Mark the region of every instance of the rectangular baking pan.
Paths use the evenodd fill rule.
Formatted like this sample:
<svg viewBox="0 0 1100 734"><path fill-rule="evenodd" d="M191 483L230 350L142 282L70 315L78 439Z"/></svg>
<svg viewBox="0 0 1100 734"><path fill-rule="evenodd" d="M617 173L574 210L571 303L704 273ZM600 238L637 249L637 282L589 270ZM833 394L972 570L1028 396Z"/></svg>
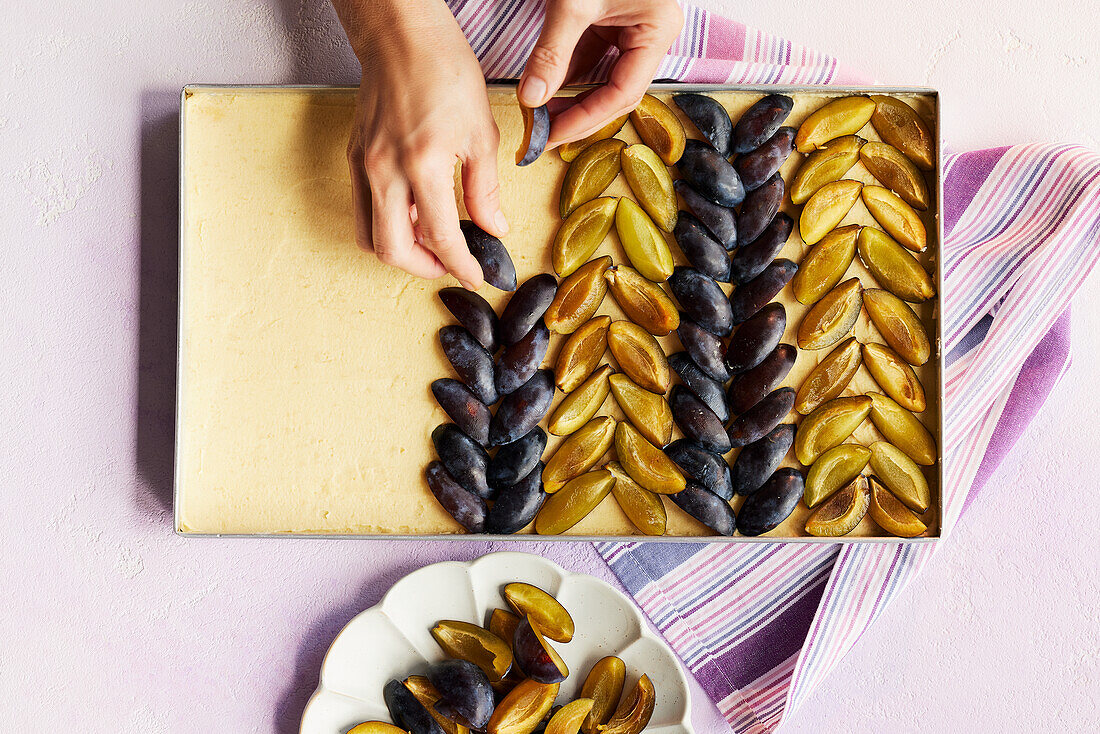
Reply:
<svg viewBox="0 0 1100 734"><path fill-rule="evenodd" d="M941 537L944 513L943 502L945 477L944 462L944 360L942 323L943 293L943 155L940 94L937 89L926 87L790 85L749 85L654 83L649 87L652 92L741 92L759 94L824 94L840 96L853 94L922 95L932 98L936 160L934 232L936 237L935 271L936 295L933 301L932 360L935 364L936 382L935 390L926 389L930 404L937 404L937 414L934 433L939 453L936 469L937 486L935 493L936 535L905 538L890 536L821 538L810 536L718 536L568 535L547 536L528 534L501 535L443 534L381 534L296 532L225 534L193 532L181 529L180 511L182 410L187 391L182 368L185 345L183 317L187 292L183 269L187 204L187 172L185 159L187 128L185 99L193 92L212 90L224 91L273 92L292 90L334 91L356 89L346 85L280 85L190 84L181 90L180 130L179 307L177 342L176 437L174 449L173 515L175 533L187 537L274 538L353 538L391 540L595 542L722 543L933 543ZM515 89L515 82L497 80L489 83L489 89Z"/></svg>

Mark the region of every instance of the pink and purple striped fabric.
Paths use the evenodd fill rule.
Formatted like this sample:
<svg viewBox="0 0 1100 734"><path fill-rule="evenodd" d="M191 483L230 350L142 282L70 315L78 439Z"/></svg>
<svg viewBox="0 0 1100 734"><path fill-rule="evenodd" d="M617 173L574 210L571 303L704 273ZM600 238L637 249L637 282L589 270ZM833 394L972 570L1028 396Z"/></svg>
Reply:
<svg viewBox="0 0 1100 734"><path fill-rule="evenodd" d="M1070 299L1100 257L1100 154L1068 145L1028 145L950 155L944 164L944 348L947 352L945 445L944 534L948 533L1030 421L1069 363ZM604 543L597 548L694 674L736 732L768 733L807 696L930 558L935 545L735 545ZM656 75L689 82L764 84L848 84L868 81L841 68L832 58L685 5L685 28ZM448 0L489 78L518 77L541 26L543 3L526 0ZM593 72L593 80L606 73L610 57Z"/></svg>

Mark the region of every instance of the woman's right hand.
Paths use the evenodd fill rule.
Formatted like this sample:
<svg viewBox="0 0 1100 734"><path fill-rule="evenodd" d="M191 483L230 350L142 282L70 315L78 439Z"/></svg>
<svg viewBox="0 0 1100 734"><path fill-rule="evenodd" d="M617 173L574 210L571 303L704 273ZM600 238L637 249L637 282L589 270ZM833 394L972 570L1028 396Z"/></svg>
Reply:
<svg viewBox="0 0 1100 734"><path fill-rule="evenodd" d="M547 0L545 22L522 75L518 91L521 102L531 108L547 103L562 86L584 78L613 47L618 53L609 71L607 81L587 93L573 98L553 117L548 148L584 137L634 108L648 88L663 58L680 33L684 22L683 13L675 0Z"/></svg>
<svg viewBox="0 0 1100 734"><path fill-rule="evenodd" d="M449 271L468 289L477 289L483 282L482 270L468 249L460 229L454 189L455 164L461 163L464 203L471 218L485 230L500 237L508 231L507 222L500 208L497 166L498 131L490 111L484 79L476 57L445 4L436 0L333 0L363 69L348 154L355 206L358 244L384 262L421 277L436 278Z"/></svg>

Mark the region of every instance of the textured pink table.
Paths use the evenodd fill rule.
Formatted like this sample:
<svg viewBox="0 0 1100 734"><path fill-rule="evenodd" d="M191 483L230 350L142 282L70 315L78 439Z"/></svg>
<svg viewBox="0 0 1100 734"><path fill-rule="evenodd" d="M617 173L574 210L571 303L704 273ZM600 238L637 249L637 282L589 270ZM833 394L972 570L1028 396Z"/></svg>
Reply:
<svg viewBox="0 0 1100 734"><path fill-rule="evenodd" d="M486 544L408 544L325 541L186 540L171 534L170 485L175 345L177 91L186 82L349 82L355 73L329 11L319 0L206 3L167 0L45 3L9 0L0 9L0 238L5 251L0 263L0 407L0 577L5 581L0 603L0 728L6 731L185 732L293 732L325 649L338 629L408 571L435 560L473 557L494 548ZM1100 504L1092 469L1100 444L1092 419L1100 370L1082 348L1062 387L966 521L903 602L893 605L831 679L792 717L787 730L823 732L949 730L979 721L992 732L1030 721L1034 730L1098 728L1100 711L1083 689L1100 678L1100 571L1093 536ZM853 38L840 0L826 0L813 27L800 23L791 8L746 7L746 20L832 50L887 82L936 84L949 100L970 96L946 130L960 144L979 145L1056 136L1083 140L1100 125L1098 100L1063 109L1060 87L1096 83L1095 27L1057 22L1055 12L1012 27L1002 3L977 0L972 18L937 25L932 19L958 15L945 0L892 10L909 33L894 43ZM1039 115L1020 117L999 108L998 83L977 90L973 76L986 73L1026 85ZM522 543L570 568L610 577L589 547ZM1094 281L1079 299L1074 328L1080 336L1100 331L1100 295ZM700 732L722 731L713 708L696 690L695 723ZM706 4L737 13L732 0ZM1037 82L1055 70L1060 85ZM1034 615L1043 629L1027 629Z"/></svg>

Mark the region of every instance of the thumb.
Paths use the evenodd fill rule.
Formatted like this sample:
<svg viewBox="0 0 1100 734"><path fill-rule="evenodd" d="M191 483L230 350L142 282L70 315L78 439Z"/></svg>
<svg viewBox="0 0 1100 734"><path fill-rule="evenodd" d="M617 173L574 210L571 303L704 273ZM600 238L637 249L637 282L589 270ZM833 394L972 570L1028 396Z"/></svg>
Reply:
<svg viewBox="0 0 1100 734"><path fill-rule="evenodd" d="M545 20L538 40L531 53L522 76L518 92L521 103L528 107L536 107L544 104L564 83L573 53L581 36L591 22L582 9L582 4L551 0L547 5Z"/></svg>

